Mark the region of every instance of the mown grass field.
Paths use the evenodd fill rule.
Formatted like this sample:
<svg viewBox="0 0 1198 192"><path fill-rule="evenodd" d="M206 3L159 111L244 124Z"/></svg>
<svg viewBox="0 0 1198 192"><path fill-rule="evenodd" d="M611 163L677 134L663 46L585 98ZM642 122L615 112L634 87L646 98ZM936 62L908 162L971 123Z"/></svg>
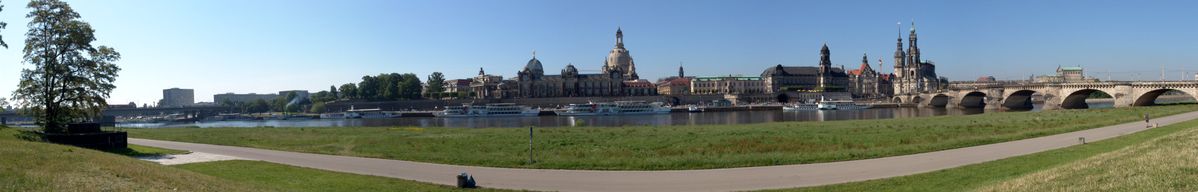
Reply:
<svg viewBox="0 0 1198 192"><path fill-rule="evenodd" d="M1092 143L972 165L915 175L850 183L805 188L770 190L775 191L905 191L915 192L936 191L1147 191L1198 191L1198 173L1194 161L1198 157L1193 146L1198 146L1198 119L1186 122L1165 126Z"/></svg>
<svg viewBox="0 0 1198 192"><path fill-rule="evenodd" d="M1008 141L1061 133L1141 120L1145 112L1157 117L1198 110L1198 105L1175 105L1169 106L1034 112L1010 112L963 116L946 116L898 119L815 122L790 122L737 125L615 127L561 128L536 128L535 133L536 163L528 165L528 134L526 129L500 128L473 129L453 128L375 127L308 128L188 128L128 129L132 137L329 154L407 160L438 163L500 167L613 170L662 170L720 168L826 162L872 158L919 153Z"/></svg>
<svg viewBox="0 0 1198 192"><path fill-rule="evenodd" d="M131 145L130 149L105 152L69 146L30 141L20 138L28 136L17 129L0 127L0 151L0 191L235 191L468 191L454 187L397 179L326 171L258 161L222 161L166 166L135 159L129 156L180 154L188 152L176 150ZM474 189L469 191L503 191L491 189Z"/></svg>
<svg viewBox="0 0 1198 192"><path fill-rule="evenodd" d="M15 128L0 128L0 157L0 191L275 191L267 187L248 185L197 173L164 166L115 154L70 146L28 141L19 138L27 136Z"/></svg>
<svg viewBox="0 0 1198 192"><path fill-rule="evenodd" d="M979 191L1198 191L1198 129L1191 128L1145 142L1045 170L1039 171L983 188Z"/></svg>
<svg viewBox="0 0 1198 192"><path fill-rule="evenodd" d="M222 161L175 165L175 167L226 179L238 181L251 185L270 186L283 191L301 192L310 191L478 191L482 192L491 191L506 191L493 189L460 189L449 186L437 185L383 177L352 174L320 170L258 161L236 160ZM452 179L452 174L447 178Z"/></svg>

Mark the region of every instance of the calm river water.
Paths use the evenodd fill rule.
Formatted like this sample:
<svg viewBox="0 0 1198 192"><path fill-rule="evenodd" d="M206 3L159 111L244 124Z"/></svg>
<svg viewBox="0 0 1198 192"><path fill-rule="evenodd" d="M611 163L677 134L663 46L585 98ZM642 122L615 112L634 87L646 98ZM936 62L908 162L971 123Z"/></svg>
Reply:
<svg viewBox="0 0 1198 192"><path fill-rule="evenodd" d="M118 127L293 127L335 127L358 126L405 126L479 128L490 127L529 127L607 126L658 125L697 125L720 124L740 124L789 121L824 121L866 119L884 119L952 115L966 115L997 112L978 109L941 109L919 108L874 108L861 110L809 111L784 112L780 110L768 111L741 111L690 113L674 113L654 115L598 116L559 116L459 118L413 117L382 119L327 119L281 120L233 121L207 121L192 123L182 123L168 124L158 123L118 124ZM1111 104L1094 103L1091 108L1111 107Z"/></svg>

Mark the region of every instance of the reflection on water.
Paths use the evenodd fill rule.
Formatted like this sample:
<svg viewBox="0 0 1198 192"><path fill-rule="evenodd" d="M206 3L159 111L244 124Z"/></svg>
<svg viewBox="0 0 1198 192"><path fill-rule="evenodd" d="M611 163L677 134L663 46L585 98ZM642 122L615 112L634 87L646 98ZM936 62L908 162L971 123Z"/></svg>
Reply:
<svg viewBox="0 0 1198 192"><path fill-rule="evenodd" d="M358 126L399 126L479 128L490 127L529 127L609 126L658 125L699 125L722 124L740 124L789 121L823 121L869 119L885 119L953 115L968 115L999 111L975 109L886 108L876 108L860 110L807 111L784 112L780 110L768 111L743 111L688 113L676 113L652 115L604 116L549 116L525 117L455 118L415 117L383 119L323 119L289 120L239 121L219 121L177 124L120 124L121 127L335 127ZM1113 108L1113 102L1092 102L1090 108ZM1040 105L1034 105L1033 111L1039 111Z"/></svg>

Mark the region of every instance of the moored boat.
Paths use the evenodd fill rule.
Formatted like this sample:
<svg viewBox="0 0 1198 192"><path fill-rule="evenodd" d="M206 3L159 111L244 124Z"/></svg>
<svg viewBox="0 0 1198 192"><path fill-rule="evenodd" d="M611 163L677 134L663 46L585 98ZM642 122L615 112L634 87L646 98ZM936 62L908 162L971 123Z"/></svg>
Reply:
<svg viewBox="0 0 1198 192"><path fill-rule="evenodd" d="M631 101L617 101L610 103L602 103L572 104L567 106L566 110L558 112L557 115L570 116L585 116L608 115L626 115L649 114L663 114L671 112L669 107L665 107L663 103L659 102Z"/></svg>
<svg viewBox="0 0 1198 192"><path fill-rule="evenodd" d="M440 117L500 117L523 116L537 116L540 112L540 110L512 103L493 103L480 106L469 104L464 104L460 106L446 106L446 109L440 112L434 113L435 116Z"/></svg>

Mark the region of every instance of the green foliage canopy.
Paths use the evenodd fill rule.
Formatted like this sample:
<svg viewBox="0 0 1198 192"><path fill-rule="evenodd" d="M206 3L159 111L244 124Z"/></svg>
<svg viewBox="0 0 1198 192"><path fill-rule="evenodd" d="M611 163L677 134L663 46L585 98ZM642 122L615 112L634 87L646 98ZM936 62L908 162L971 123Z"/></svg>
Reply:
<svg viewBox="0 0 1198 192"><path fill-rule="evenodd" d="M32 11L25 16L30 19L23 55L24 62L34 67L22 70L20 82L13 96L19 106L29 115L35 117L37 124L42 126L45 132L64 132L65 124L84 120L97 114L107 104L106 99L115 87L114 82L120 69L114 62L120 59L120 54L112 48L104 46L94 46L90 44L95 40L94 31L67 3L57 0L32 0L27 7Z"/></svg>

